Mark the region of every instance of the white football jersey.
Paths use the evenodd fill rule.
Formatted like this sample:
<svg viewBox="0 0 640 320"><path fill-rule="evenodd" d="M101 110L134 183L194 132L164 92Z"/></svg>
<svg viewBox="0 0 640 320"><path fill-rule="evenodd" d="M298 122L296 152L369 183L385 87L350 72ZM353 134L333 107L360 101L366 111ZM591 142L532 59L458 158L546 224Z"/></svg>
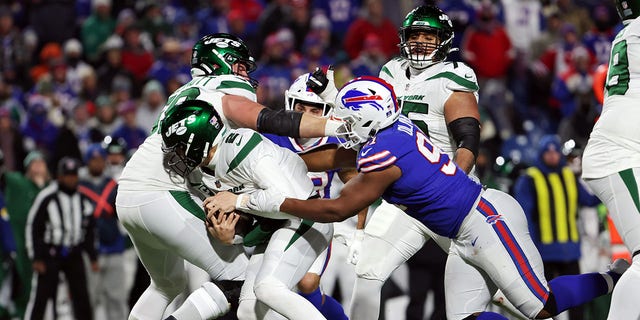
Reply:
<svg viewBox="0 0 640 320"><path fill-rule="evenodd" d="M478 96L478 86L475 72L466 64L458 62L443 62L432 65L416 75L410 75L409 68L409 62L403 58L398 57L388 62L382 67L379 76L393 86L398 100L402 108L402 112L427 134L435 145L439 147L451 157L457 148L455 141L450 137L444 115L444 106L451 94L455 91L473 92L477 102Z"/></svg>
<svg viewBox="0 0 640 320"><path fill-rule="evenodd" d="M601 178L634 167L640 167L640 19L636 18L618 33L612 44L611 54L605 89L605 96L602 113L595 125L588 142L583 157L583 178Z"/></svg>
<svg viewBox="0 0 640 320"><path fill-rule="evenodd" d="M164 155L162 151L162 138L158 129L158 124L164 117L168 110L185 100L197 98L211 103L220 116L226 128L237 128L237 125L229 121L223 114L221 99L226 94L242 96L256 102L255 89L245 80L234 75L217 76L197 77L181 87L168 97L167 102L154 126L150 135L136 151L126 165L118 181L120 190L135 191L188 191L184 179L164 166Z"/></svg>
<svg viewBox="0 0 640 320"><path fill-rule="evenodd" d="M313 184L307 175L307 168L303 160L293 152L277 145L251 129L239 129L235 130L226 130L211 162L207 167L209 174L203 174L202 180L207 187L215 192L228 191L235 193L251 193L259 189L273 189L289 198L308 199L313 193ZM267 213L250 211L249 213L269 218L280 219L300 219L285 213Z"/></svg>

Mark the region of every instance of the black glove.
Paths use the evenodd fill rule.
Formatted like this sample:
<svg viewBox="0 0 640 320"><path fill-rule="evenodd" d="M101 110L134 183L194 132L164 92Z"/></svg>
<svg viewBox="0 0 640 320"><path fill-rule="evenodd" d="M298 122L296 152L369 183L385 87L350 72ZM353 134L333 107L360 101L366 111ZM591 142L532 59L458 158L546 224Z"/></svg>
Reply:
<svg viewBox="0 0 640 320"><path fill-rule="evenodd" d="M306 83L307 87L315 93L319 95L324 92L327 87L329 80L326 75L320 67L316 67L315 71L310 74L309 78ZM333 65L329 65L329 70L333 70Z"/></svg>

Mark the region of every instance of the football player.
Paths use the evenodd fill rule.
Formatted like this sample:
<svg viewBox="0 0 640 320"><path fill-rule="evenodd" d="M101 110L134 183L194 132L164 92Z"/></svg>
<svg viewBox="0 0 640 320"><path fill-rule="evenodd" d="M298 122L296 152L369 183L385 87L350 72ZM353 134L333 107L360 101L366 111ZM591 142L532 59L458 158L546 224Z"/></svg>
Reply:
<svg viewBox="0 0 640 320"><path fill-rule="evenodd" d="M480 129L478 105L478 85L474 71L464 63L447 61L447 55L454 50L452 43L454 35L452 22L446 14L434 5L422 5L408 13L399 31L400 39L400 55L382 66L379 76L393 86L403 113L415 124L467 174L472 172L479 147ZM357 283L354 289L352 308L350 315L353 320L378 318L380 306L380 294L384 283L395 269L416 253L432 237L444 251L448 251L449 241L428 230L424 233L415 228L405 228L420 222L404 214L397 208L384 202L369 209L370 218L363 230L356 231L355 241L350 250L351 260L356 262ZM331 84L318 87L317 83L327 82L332 76L315 73L322 80L310 82L310 87L328 100L336 94ZM452 297L446 300L453 302L458 299ZM379 250L359 250L374 247ZM478 283L479 289L485 284Z"/></svg>
<svg viewBox="0 0 640 320"><path fill-rule="evenodd" d="M589 139L583 156L582 176L591 189L607 207L615 226L632 256L632 266L623 276L613 293L608 319L640 319L640 306L638 297L635 293L640 285L640 195L638 185L640 185L640 128L637 124L640 120L640 110L636 110L640 104L640 18L640 0L616 0L615 5L624 26L616 36L612 43L611 55L605 87L605 96L601 115L594 127Z"/></svg>
<svg viewBox="0 0 640 320"><path fill-rule="evenodd" d="M347 244L355 228L356 220L350 219L344 222L334 224L334 237L339 243L332 242L327 251L319 257L298 285L299 292L317 307L327 319L347 319L342 306L330 296L324 294L320 288L321 276L323 281L335 281L337 277L343 282L341 289L344 297L350 300L350 290L355 279L352 266L346 263ZM285 93L285 108L289 110L309 113L315 116L325 117L329 115L331 109L330 105L309 89L306 84L310 75L306 73L297 78ZM309 172L308 174L314 185L314 189L318 196L322 198L336 197L346 181L355 174L355 168L341 170L336 169L320 172ZM304 154L316 149L337 147L340 143L336 137L311 138L294 138L268 134L263 135L280 146L288 149L298 154ZM327 267L331 262L333 268Z"/></svg>
<svg viewBox="0 0 640 320"><path fill-rule="evenodd" d="M129 317L139 319L160 319L167 306L186 285L184 259L204 270L215 280L242 281L248 260L241 247L222 247L217 241L210 241L203 224L205 217L200 205L191 198L189 184L185 178L196 165L173 161L173 157L164 155L162 151L162 140L157 122L150 135L138 149L127 163L120 178L116 204L118 216L129 234L140 258L151 278L151 284L132 309ZM158 121L162 119L184 100L197 98L210 102L218 112L220 118L229 128L248 127L261 131L294 136L319 136L332 135L339 126L339 122L295 112L275 111L256 103L255 84L248 74L257 67L247 47L240 38L229 34L218 33L202 37L193 47L191 66L192 80L170 95ZM194 306L187 318L209 318L226 313L229 307L226 299L215 285L208 283L196 290L212 307L209 314ZM200 189L198 180L193 187Z"/></svg>
<svg viewBox="0 0 640 320"><path fill-rule="evenodd" d="M227 192L219 193L209 201L208 212L229 211L236 208L273 212L286 212L302 218L320 222L341 221L358 213L381 197L421 223L404 227L417 229L423 232L428 228L439 235L450 239L449 258L458 257L461 262L481 270L486 283L483 293L468 289L464 274L453 274L447 263L445 282L447 297L454 296L457 303L473 301L478 293L483 298L485 306L490 302L493 286L502 290L507 298L528 318L546 318L610 292L629 264L623 260L617 260L608 272L557 277L549 282L545 279L541 258L528 234L526 219L520 205L508 194L492 189L486 189L469 177L414 124L402 114L392 87L382 79L371 77L353 79L339 91L334 111L346 124L343 147L359 149L357 164L359 174L345 185L338 198L302 200L288 198L271 190L259 190L249 195L238 196ZM447 319L506 319L494 313L473 311L465 313L447 309Z"/></svg>
<svg viewBox="0 0 640 320"><path fill-rule="evenodd" d="M273 190L295 198L307 199L313 195L313 184L307 175L307 169L303 160L291 151L280 147L251 129L232 129L226 126L212 105L202 100L186 100L168 112L160 124L164 151L176 155L185 165L202 167L202 180L207 187L215 192L231 190L243 194L260 189ZM255 248L250 258L241 292L238 313L239 319L262 319L268 316L269 308L289 319L325 319L319 311L307 300L292 290L305 274L319 255L325 251L333 234L332 224L315 223L282 213L246 210L250 214L270 220L275 227ZM214 228L225 221L221 215L211 214L206 216ZM238 213L232 212L231 216L234 221ZM214 232L213 236L219 236L219 232Z"/></svg>

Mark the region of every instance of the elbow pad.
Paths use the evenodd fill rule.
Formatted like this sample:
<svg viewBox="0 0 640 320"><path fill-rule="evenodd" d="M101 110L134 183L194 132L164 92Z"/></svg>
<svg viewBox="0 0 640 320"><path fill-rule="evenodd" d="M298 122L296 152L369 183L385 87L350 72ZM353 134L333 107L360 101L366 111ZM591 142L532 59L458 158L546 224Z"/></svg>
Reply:
<svg viewBox="0 0 640 320"><path fill-rule="evenodd" d="M456 143L458 148L464 148L470 150L473 154L476 158L478 154L480 135L480 124L478 120L472 117L462 117L464 118L459 118L449 123L448 127Z"/></svg>
<svg viewBox="0 0 640 320"><path fill-rule="evenodd" d="M287 136L295 138L299 138L299 129L303 113L286 110L274 110L267 108L263 108L260 112L257 119L257 131L261 133L269 133L283 136Z"/></svg>

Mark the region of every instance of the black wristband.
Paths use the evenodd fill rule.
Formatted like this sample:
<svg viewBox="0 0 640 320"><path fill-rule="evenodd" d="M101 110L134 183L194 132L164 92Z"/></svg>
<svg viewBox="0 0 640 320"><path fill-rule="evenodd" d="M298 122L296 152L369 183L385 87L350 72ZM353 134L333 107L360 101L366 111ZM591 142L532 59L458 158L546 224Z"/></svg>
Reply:
<svg viewBox="0 0 640 320"><path fill-rule="evenodd" d="M459 118L449 123L448 127L456 143L458 148L464 148L470 150L477 159L478 154L480 135L480 123L476 118L470 117L462 117L464 118Z"/></svg>
<svg viewBox="0 0 640 320"><path fill-rule="evenodd" d="M259 133L268 133L296 138L300 137L299 131L301 120L303 113L294 111L284 110L273 110L268 108L264 108L260 112L257 119L257 128Z"/></svg>

